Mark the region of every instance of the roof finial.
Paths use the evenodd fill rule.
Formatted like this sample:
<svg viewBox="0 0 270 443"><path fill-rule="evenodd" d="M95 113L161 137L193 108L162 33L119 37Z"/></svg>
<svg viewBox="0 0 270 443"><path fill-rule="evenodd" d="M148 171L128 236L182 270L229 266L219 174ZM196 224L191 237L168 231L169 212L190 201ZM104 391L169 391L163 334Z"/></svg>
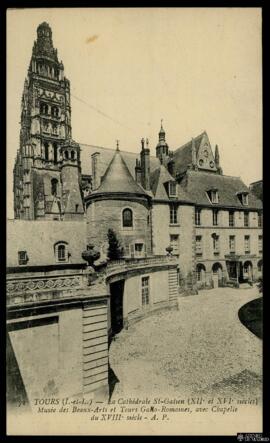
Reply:
<svg viewBox="0 0 270 443"><path fill-rule="evenodd" d="M159 141L165 141L165 132L163 126L163 119L161 119L161 127L159 133Z"/></svg>
<svg viewBox="0 0 270 443"><path fill-rule="evenodd" d="M146 147L148 148L149 143L149 139L147 137L146 139Z"/></svg>
<svg viewBox="0 0 270 443"><path fill-rule="evenodd" d="M119 151L119 141L117 138L116 143L116 150Z"/></svg>

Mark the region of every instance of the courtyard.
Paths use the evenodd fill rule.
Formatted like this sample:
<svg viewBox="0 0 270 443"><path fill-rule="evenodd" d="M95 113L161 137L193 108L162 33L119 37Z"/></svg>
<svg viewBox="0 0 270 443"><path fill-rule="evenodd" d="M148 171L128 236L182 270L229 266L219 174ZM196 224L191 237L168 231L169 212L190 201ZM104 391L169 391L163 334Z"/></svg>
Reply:
<svg viewBox="0 0 270 443"><path fill-rule="evenodd" d="M236 398L244 398L255 397L261 400L262 373L262 341L246 328L239 320L238 311L243 305L260 296L258 288L254 287L245 289L221 288L210 290L201 290L198 295L179 298L178 310L166 310L153 314L130 326L128 330L123 330L117 335L110 348L110 365L118 381L115 385L112 398L132 396L186 396L195 395L232 396Z"/></svg>

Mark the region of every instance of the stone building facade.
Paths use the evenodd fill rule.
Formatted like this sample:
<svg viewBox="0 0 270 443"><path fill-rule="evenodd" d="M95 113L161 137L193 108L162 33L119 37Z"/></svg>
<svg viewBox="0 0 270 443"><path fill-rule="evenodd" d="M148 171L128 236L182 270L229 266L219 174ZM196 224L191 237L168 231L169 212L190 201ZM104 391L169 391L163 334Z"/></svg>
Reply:
<svg viewBox="0 0 270 443"><path fill-rule="evenodd" d="M102 257L106 258L108 245L107 236L109 227L115 231L124 250L124 257L140 258L153 255L166 255L168 247L178 259L179 275L184 281L189 274L200 285L211 285L217 276L220 284L229 279L240 281L259 277L262 267L262 202L256 195L255 189L261 189L261 183L252 185L250 189L239 178L223 175L218 146L213 151L206 131L173 151L166 141L166 134L162 123L158 136L155 157L151 153L148 140L142 139L139 154L123 151L80 144L72 140L71 124L70 83L64 75L64 65L58 58L57 51L53 46L51 29L46 22L37 27L37 39L34 44L22 99L20 144L14 168L14 210L16 219L35 220L86 220L86 240L100 249Z"/></svg>

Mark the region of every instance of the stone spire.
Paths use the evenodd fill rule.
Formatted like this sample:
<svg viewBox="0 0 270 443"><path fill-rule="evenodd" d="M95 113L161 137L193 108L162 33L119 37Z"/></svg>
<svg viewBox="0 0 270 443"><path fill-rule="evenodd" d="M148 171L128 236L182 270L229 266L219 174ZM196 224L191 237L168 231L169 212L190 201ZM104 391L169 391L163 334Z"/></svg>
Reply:
<svg viewBox="0 0 270 443"><path fill-rule="evenodd" d="M44 22L38 26L37 31L37 39L35 43L34 44L33 51L33 55L37 56L45 57L43 56L48 57L53 60L53 61L58 62L57 51L53 46L52 35L52 31L48 23Z"/></svg>
<svg viewBox="0 0 270 443"><path fill-rule="evenodd" d="M169 148L167 143L166 142L166 135L165 131L163 127L163 119L161 119L161 127L159 133L159 141L156 147L156 157L160 159L161 164L164 164L166 161L166 159L169 155Z"/></svg>
<svg viewBox="0 0 270 443"><path fill-rule="evenodd" d="M162 124L163 123L163 119L161 119L161 127L159 133L159 142L165 142L165 140L166 134Z"/></svg>

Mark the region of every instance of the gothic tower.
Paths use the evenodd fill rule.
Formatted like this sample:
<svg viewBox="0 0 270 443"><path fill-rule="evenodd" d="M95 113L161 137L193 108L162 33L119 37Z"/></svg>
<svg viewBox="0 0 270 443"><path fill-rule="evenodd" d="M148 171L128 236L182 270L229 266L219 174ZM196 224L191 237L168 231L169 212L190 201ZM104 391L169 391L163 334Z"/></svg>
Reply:
<svg viewBox="0 0 270 443"><path fill-rule="evenodd" d="M163 127L162 123L162 119L161 122L161 127L159 133L159 141L156 147L156 157L159 158L161 164L165 164L168 159L169 155L169 147L166 141L166 134Z"/></svg>
<svg viewBox="0 0 270 443"><path fill-rule="evenodd" d="M62 179L63 169L66 159L63 160L63 152L62 147L74 143L71 138L70 82L64 75L64 67L62 61L59 61L57 51L53 46L52 31L49 25L44 22L37 27L37 39L34 44L30 63L22 97L21 114L20 147L18 151L14 169L14 204L15 218L29 219L44 218L62 219L67 217ZM68 185L70 189L76 190L80 204L76 202L74 213L78 214L78 207L82 207L79 183L80 175L80 151L78 147L73 147L74 157L72 163L73 173L69 176L76 182Z"/></svg>

